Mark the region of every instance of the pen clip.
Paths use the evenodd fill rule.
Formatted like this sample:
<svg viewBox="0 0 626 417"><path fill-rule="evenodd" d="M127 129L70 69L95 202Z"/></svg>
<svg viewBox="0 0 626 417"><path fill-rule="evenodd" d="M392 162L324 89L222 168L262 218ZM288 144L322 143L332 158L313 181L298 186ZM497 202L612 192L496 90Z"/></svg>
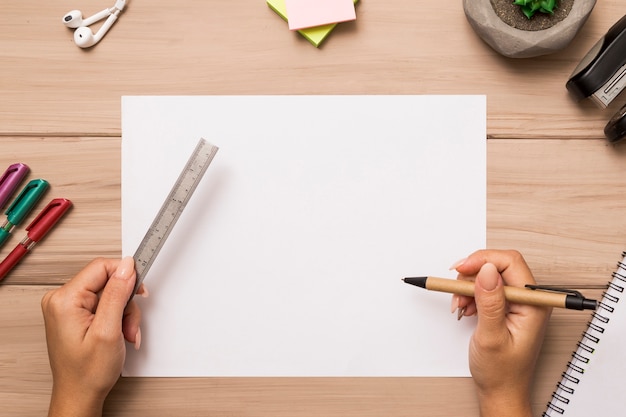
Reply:
<svg viewBox="0 0 626 417"><path fill-rule="evenodd" d="M39 200L48 187L48 182L42 179L34 179L27 184L9 207L5 214L9 217L9 221L13 224L16 224L22 221Z"/></svg>
<svg viewBox="0 0 626 417"><path fill-rule="evenodd" d="M563 288L548 286L534 285L528 284L524 286L532 290L537 290L551 292L561 293L583 299L585 298L582 293L576 290L567 289Z"/></svg>
<svg viewBox="0 0 626 417"><path fill-rule="evenodd" d="M3 207L15 189L28 172L29 168L26 164L20 163L17 163L10 165L0 178L0 207Z"/></svg>
<svg viewBox="0 0 626 417"><path fill-rule="evenodd" d="M55 198L46 206L26 228L28 235L28 239L33 242L38 242L59 220L63 215L72 205L70 200L62 198Z"/></svg>

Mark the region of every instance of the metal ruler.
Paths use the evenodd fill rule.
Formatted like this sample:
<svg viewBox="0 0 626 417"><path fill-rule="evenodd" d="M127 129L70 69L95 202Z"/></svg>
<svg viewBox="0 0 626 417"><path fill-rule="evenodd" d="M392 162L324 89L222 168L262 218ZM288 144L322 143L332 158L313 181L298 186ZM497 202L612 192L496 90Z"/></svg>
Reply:
<svg viewBox="0 0 626 417"><path fill-rule="evenodd" d="M158 213L141 242L133 257L135 262L136 282L133 295L137 292L145 277L191 197L197 186L217 152L218 148L201 138Z"/></svg>

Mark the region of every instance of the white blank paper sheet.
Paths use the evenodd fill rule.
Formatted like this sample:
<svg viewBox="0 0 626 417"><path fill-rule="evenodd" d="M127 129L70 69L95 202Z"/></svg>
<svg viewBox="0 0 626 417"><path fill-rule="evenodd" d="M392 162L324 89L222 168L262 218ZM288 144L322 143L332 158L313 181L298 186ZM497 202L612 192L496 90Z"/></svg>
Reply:
<svg viewBox="0 0 626 417"><path fill-rule="evenodd" d="M124 256L133 254L201 136L220 148L144 282L150 289L150 298L135 297L143 311L141 350L128 349L124 375L135 376L470 376L467 361L468 341L475 324L471 318L458 321L450 311L450 295L426 291L401 282L402 277L423 275L456 276L447 269L453 262L486 245L486 105L484 96L176 96L122 98L122 239Z"/></svg>

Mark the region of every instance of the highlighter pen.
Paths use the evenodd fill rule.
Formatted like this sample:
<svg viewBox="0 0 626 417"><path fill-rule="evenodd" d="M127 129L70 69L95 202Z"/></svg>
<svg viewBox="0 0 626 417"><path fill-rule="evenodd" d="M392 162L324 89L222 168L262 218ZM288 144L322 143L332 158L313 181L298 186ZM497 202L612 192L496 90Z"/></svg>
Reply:
<svg viewBox="0 0 626 417"><path fill-rule="evenodd" d="M6 212L7 219L0 228L0 248L4 243L11 234L15 226L19 224L25 219L48 188L48 182L42 179L34 179L29 182L22 190L18 196L9 207Z"/></svg>
<svg viewBox="0 0 626 417"><path fill-rule="evenodd" d="M4 206L19 184L29 171L29 167L22 163L17 163L10 165L0 178L0 208L4 207Z"/></svg>
<svg viewBox="0 0 626 417"><path fill-rule="evenodd" d="M507 301L520 304L563 308L579 310L587 309L594 310L597 308L597 301L585 298L577 291L562 289L557 289L528 285L525 287L518 287L504 286L505 297ZM412 277L403 279L403 282L433 291L443 292L473 297L475 284L471 281L457 280L432 277Z"/></svg>
<svg viewBox="0 0 626 417"><path fill-rule="evenodd" d="M32 250L33 246L45 236L61 218L72 205L71 201L63 198L56 198L51 201L37 216L26 229L27 235L7 256L0 264L0 281L17 265L22 258Z"/></svg>

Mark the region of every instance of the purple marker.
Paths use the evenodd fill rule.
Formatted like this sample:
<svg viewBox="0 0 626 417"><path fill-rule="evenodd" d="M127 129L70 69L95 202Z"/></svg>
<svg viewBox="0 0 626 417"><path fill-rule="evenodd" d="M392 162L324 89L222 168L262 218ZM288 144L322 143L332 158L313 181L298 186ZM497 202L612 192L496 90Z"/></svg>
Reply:
<svg viewBox="0 0 626 417"><path fill-rule="evenodd" d="M4 208L6 203L20 183L22 181L29 171L29 167L22 163L16 163L9 166L0 179L0 208Z"/></svg>

